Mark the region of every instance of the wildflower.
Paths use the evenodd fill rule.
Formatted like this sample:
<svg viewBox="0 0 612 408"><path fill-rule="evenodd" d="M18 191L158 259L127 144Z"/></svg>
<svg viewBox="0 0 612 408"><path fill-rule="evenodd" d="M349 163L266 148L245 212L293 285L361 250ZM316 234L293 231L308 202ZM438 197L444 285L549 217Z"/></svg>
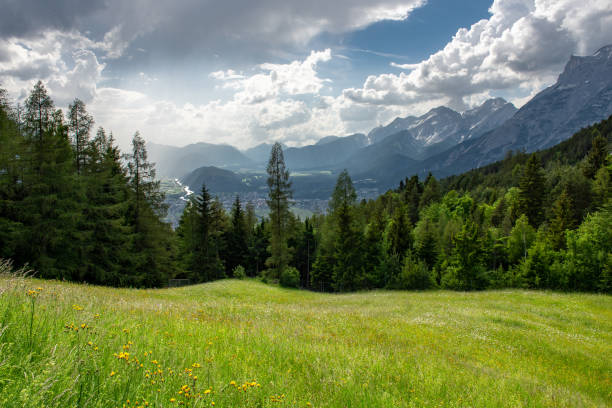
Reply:
<svg viewBox="0 0 612 408"><path fill-rule="evenodd" d="M113 371L111 371L110 376L111 377L113 377L116 373Z"/></svg>
<svg viewBox="0 0 612 408"><path fill-rule="evenodd" d="M83 307L79 305L75 304L73 304L72 308L77 311L79 311L83 310Z"/></svg>
<svg viewBox="0 0 612 408"><path fill-rule="evenodd" d="M170 398L170 402L174 403L176 400L175 398Z"/></svg>

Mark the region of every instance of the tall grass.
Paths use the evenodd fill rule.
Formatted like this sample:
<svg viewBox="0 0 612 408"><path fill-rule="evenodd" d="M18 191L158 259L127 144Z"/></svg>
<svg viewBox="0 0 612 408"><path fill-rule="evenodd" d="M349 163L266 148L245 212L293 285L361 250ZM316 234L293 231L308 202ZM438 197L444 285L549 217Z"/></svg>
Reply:
<svg viewBox="0 0 612 408"><path fill-rule="evenodd" d="M281 407L442 407L612 407L612 300L611 296L520 291L498 291L475 293L437 292L373 292L339 295L320 294L279 288L252 281L225 280L198 286L159 290L116 289L33 279L7 272L8 264L2 263L0 282L0 406L5 407L179 407Z"/></svg>

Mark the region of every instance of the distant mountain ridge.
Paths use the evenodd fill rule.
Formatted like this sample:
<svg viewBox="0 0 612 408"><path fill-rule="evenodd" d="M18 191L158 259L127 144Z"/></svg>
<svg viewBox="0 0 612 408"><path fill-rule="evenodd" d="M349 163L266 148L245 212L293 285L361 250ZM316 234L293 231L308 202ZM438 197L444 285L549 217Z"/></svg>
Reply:
<svg viewBox="0 0 612 408"><path fill-rule="evenodd" d="M555 84L543 90L522 107L513 117L500 126L488 132L479 138L461 143L440 154L425 160L420 167L441 175L448 175L479 167L502 158L508 150L522 150L530 152L552 146L566 139L582 128L608 117L612 112L612 44L600 49L592 56L580 57L572 56ZM404 170L411 172L418 170L413 166L408 166Z"/></svg>
<svg viewBox="0 0 612 408"><path fill-rule="evenodd" d="M534 151L554 145L568 138L579 129L601 120L612 114L612 44L601 49L591 56L570 58L555 84L539 93L520 109L501 98L487 100L482 105L461 113L446 107L437 107L423 115L395 119L386 125L375 128L366 135L356 134L344 137L328 136L309 146L284 148L285 161L290 170L336 173L346 167L355 180L375 180L379 188L387 188L396 184L407 175L416 174L425 175L431 171L437 176L445 176L482 166L502 158L508 150ZM161 152L160 145L153 145L152 161L157 161L160 175L171 174L175 177L181 177L201 166L216 166L232 170L265 169L271 144L262 144L242 152L232 147L200 143L182 148L164 147L168 157L155 160L155 148Z"/></svg>
<svg viewBox="0 0 612 408"><path fill-rule="evenodd" d="M494 98L486 101L481 105L461 114L447 107L441 106L433 109L420 117L410 116L403 118L397 118L387 125L375 128L368 134L371 144L382 143L387 137L406 130L423 147L444 142L450 145L477 137L500 125L513 116L517 110L515 106L501 98Z"/></svg>
<svg viewBox="0 0 612 408"><path fill-rule="evenodd" d="M181 147L163 145L150 142L146 144L150 162L155 162L158 175L159 177L180 178L195 169L206 165L234 169L238 169L244 167L252 167L254 162L233 146L227 145L220 145L200 142Z"/></svg>

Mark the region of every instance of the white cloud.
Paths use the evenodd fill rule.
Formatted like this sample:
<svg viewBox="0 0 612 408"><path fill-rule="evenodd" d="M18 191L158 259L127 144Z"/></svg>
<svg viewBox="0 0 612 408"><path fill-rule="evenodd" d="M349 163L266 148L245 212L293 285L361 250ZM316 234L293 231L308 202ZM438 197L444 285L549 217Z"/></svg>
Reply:
<svg viewBox="0 0 612 408"><path fill-rule="evenodd" d="M437 100L457 109L466 108L473 100L480 100L482 95L497 91L518 88L522 89L523 96L513 100L520 104L524 99L524 95L532 94L543 86L552 83L572 53L589 54L609 42L612 37L612 3L608 0L592 0L587 3L577 0L496 0L490 8L491 18L477 22L468 29L461 28L444 48L418 64L390 64L394 67L409 70L409 73L389 74L368 77L361 88L349 88L344 91L345 96L357 103L373 105L406 105Z"/></svg>
<svg viewBox="0 0 612 408"><path fill-rule="evenodd" d="M286 64L275 64L267 63L259 65L261 72L248 77L237 74L234 70L212 72L210 77L224 82L223 87L236 91L233 99L247 104L258 103L284 95L294 95L317 94L328 80L319 78L316 71L317 63L331 60L331 50L327 49L323 51L312 51L304 61L296 61Z"/></svg>
<svg viewBox="0 0 612 408"><path fill-rule="evenodd" d="M48 31L39 36L27 39L10 38L6 39L0 39L0 53L6 56L0 63L0 80L5 88L15 96L29 93L34 83L38 80L43 80L51 93L58 106L65 106L76 97L86 102L93 100L96 92L96 85L100 80L104 64L100 63L91 48L94 44L86 38L77 33L62 33L58 31Z"/></svg>
<svg viewBox="0 0 612 408"><path fill-rule="evenodd" d="M262 64L257 67L257 72L250 76L231 70L212 72L210 77L221 82L222 86L233 91L233 97L226 101L217 100L201 105L185 104L181 106L168 101L155 100L142 93L111 88L97 89L97 95L90 108L99 124L113 131L123 147L127 147L131 136L135 130L139 130L147 140L169 144L182 144L204 141L216 143L229 143L243 148L263 141L278 140L291 144L302 144L326 135L345 133L344 121L340 117L340 109L346 109L336 98L321 96L319 92L327 81L317 74L317 64L331 60L331 50L313 51L303 59L284 64Z"/></svg>

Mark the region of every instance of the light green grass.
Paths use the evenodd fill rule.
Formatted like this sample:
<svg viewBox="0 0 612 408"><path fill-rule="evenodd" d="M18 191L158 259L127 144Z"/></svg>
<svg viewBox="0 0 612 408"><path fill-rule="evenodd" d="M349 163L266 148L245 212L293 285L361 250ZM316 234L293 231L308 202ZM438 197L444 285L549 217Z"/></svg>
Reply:
<svg viewBox="0 0 612 408"><path fill-rule="evenodd" d="M422 293L382 291L335 295L281 289L254 281L227 280L184 288L157 290L115 289L11 277L0 278L0 407L99 407L128 406L195 407L252 407L439 407L612 407L612 296L514 291L463 293L439 291ZM196 397L187 399L179 392L185 384ZM230 382L249 385L241 392ZM25 291L41 288L38 295L28 296ZM116 357L128 351L129 361Z"/></svg>

